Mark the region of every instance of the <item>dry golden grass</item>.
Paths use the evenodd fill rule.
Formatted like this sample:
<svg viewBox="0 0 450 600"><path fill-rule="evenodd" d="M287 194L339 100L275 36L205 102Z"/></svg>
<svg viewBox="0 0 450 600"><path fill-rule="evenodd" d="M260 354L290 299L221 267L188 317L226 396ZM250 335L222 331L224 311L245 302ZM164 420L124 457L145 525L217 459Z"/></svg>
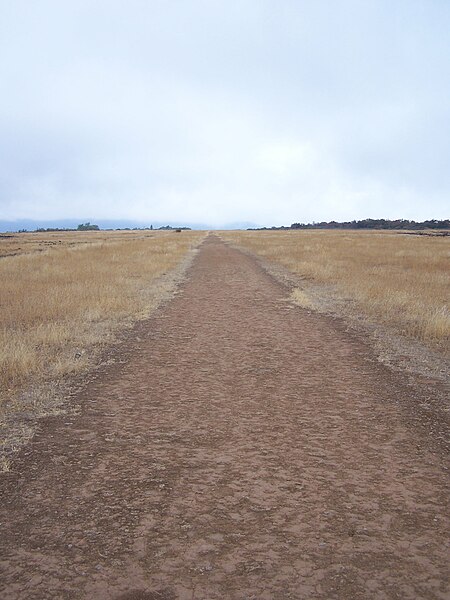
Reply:
<svg viewBox="0 0 450 600"><path fill-rule="evenodd" d="M185 232L178 234L171 232L68 232L39 234L26 233L8 237L0 236L0 387L7 397L31 380L51 379L82 370L88 365L88 350L97 344L107 342L114 331L146 316L157 303L162 292L167 290L161 282L162 275L174 269L201 240L205 234L201 232Z"/></svg>
<svg viewBox="0 0 450 600"><path fill-rule="evenodd" d="M450 335L450 313L448 304L450 295L450 238L412 235L381 231L369 232L317 230L311 231L290 231L222 232L222 237L259 255L270 261L274 261L308 280L335 285L340 296L355 301L359 310L373 319L393 325L403 333L417 339L443 346L448 343ZM299 290L299 303L311 309L312 303L305 293Z"/></svg>

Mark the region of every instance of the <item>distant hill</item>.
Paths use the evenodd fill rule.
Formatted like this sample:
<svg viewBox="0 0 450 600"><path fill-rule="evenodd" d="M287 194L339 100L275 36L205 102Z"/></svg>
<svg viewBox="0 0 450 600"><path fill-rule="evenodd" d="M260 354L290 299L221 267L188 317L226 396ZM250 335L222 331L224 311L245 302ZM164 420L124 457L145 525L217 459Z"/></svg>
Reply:
<svg viewBox="0 0 450 600"><path fill-rule="evenodd" d="M78 225L82 223L91 222L97 224L103 230L114 229L150 228L151 225L155 229L167 226L174 228L185 226L195 230L236 229L240 229L257 228L259 226L250 222L236 222L225 224L218 226L213 226L203 223L194 223L179 221L142 221L122 219L98 219L94 217L81 217L77 219L35 220L29 219L7 220L0 220L0 232L16 232L21 230L34 231L38 229L77 229Z"/></svg>
<svg viewBox="0 0 450 600"><path fill-rule="evenodd" d="M34 231L38 229L77 229L78 225L82 223L91 222L97 224L101 230L110 229L119 229L150 228L151 225L155 230L165 226L178 227L188 226L192 229L211 229L207 225L195 223L185 223L180 221L168 222L150 221L142 222L131 220L124 220L120 219L116 220L98 219L92 217L90 218L47 220L41 220L21 219L13 221L0 221L0 232L16 232L21 230Z"/></svg>
<svg viewBox="0 0 450 600"><path fill-rule="evenodd" d="M259 227L255 223L243 221L238 221L240 222L233 222L212 228L212 229L225 230L241 230L253 228L257 228Z"/></svg>

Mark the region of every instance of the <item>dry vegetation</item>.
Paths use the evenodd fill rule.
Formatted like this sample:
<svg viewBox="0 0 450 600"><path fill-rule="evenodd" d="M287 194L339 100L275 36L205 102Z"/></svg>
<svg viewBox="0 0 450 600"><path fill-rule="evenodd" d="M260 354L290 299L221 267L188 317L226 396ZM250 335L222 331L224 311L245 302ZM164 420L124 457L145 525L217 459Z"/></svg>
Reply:
<svg viewBox="0 0 450 600"><path fill-rule="evenodd" d="M192 248L198 244L205 235L200 232L185 232L178 234L171 232L67 232L38 234L26 233L0 237L0 388L3 392L3 400L10 399L26 384L58 378L84 369L88 366L90 350L100 343L111 341L114 332L149 314L173 284L164 284L164 275L180 264Z"/></svg>
<svg viewBox="0 0 450 600"><path fill-rule="evenodd" d="M450 335L449 284L450 239L446 237L415 236L389 232L368 232L316 230L312 231L258 231L221 233L222 237L259 255L270 261L275 261L306 280L326 284L333 284L339 295L353 302L359 311L371 318L395 327L403 334L444 348L448 343ZM294 290L294 300L307 308L311 308L313 303L306 289Z"/></svg>

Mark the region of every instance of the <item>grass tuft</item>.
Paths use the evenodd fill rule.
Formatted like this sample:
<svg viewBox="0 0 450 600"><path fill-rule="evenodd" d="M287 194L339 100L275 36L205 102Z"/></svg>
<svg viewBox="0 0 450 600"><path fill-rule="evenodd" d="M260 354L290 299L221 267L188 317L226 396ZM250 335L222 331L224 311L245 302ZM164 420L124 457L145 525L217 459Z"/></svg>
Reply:
<svg viewBox="0 0 450 600"><path fill-rule="evenodd" d="M316 308L314 303L305 291L299 288L295 288L291 294L291 300L296 304L301 307L309 310L313 310Z"/></svg>

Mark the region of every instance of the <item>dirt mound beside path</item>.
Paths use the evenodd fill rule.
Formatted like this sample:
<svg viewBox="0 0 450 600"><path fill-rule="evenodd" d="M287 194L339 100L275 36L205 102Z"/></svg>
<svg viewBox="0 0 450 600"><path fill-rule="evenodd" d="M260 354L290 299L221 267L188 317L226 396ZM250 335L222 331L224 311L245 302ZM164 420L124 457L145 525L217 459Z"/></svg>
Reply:
<svg viewBox="0 0 450 600"><path fill-rule="evenodd" d="M375 360L363 340L346 332L339 322L286 303L286 290L259 267L256 261L210 236L202 247L178 296L148 321L140 324L120 350L122 362L106 367L79 397L81 415L45 419L31 444L23 449L11 473L5 475L1 484L0 597L4 599L112 599L133 600L218 599L387 599L448 598L446 541L448 532L445 457L441 446L435 444L433 415L422 422L411 407L420 404L420 391L407 386Z"/></svg>

